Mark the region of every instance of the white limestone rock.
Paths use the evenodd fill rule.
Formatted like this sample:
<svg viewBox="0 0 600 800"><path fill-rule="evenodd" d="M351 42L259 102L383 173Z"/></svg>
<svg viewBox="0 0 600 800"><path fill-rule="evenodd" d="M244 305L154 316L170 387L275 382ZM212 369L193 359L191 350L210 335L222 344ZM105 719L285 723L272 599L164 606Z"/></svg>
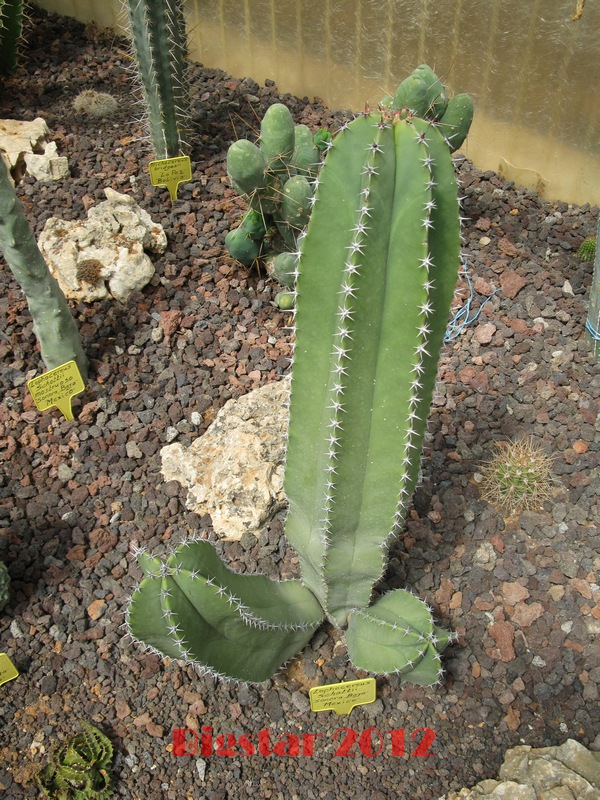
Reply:
<svg viewBox="0 0 600 800"><path fill-rule="evenodd" d="M593 752L574 740L568 739L562 745L535 749L529 746L518 746L506 751L504 763L500 767L498 780L484 780L471 789L462 789L458 792L450 792L445 800L600 800L600 753Z"/></svg>
<svg viewBox="0 0 600 800"><path fill-rule="evenodd" d="M56 142L50 141L51 132L43 118L37 118L32 121L0 120L0 150L13 178L18 182L26 171L38 180L44 182L59 180L69 176L68 161L66 157L58 155Z"/></svg>
<svg viewBox="0 0 600 800"><path fill-rule="evenodd" d="M166 235L161 225L153 222L149 214L136 204L130 196L105 188L107 200L89 209L87 221L65 221L53 216L47 221L38 242L52 275L56 278L66 297L89 302L113 297L124 303L132 292L142 289L154 275L154 265L145 251L163 253L167 246Z"/></svg>
<svg viewBox="0 0 600 800"><path fill-rule="evenodd" d="M228 400L204 435L187 448L178 443L161 448L162 473L166 481L176 480L188 489L187 507L200 514L209 513L216 533L226 540L239 540L245 532L259 533L264 524L286 504L283 488L283 476L288 417L287 408L290 381L286 379L254 390L236 400Z"/></svg>

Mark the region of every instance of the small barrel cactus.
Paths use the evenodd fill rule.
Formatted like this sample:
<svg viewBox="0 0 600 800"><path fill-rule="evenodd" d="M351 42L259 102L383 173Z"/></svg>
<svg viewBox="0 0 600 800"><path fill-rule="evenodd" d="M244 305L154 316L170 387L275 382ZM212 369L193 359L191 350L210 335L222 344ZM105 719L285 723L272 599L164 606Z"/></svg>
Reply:
<svg viewBox="0 0 600 800"><path fill-rule="evenodd" d="M505 513L516 514L529 510L539 509L544 501L551 497L554 482L551 471L553 460L542 448L536 445L530 437L524 437L507 443L503 442L496 445L493 457L481 468L481 490L482 498L496 506Z"/></svg>
<svg viewBox="0 0 600 800"><path fill-rule="evenodd" d="M593 261L596 254L596 237L587 237L581 244L577 251L577 256L581 261L586 262Z"/></svg>

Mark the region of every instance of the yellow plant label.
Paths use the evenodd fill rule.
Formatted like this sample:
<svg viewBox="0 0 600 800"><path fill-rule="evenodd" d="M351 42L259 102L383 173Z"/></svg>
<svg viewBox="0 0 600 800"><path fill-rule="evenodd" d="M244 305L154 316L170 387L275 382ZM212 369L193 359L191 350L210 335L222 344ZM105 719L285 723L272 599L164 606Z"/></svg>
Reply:
<svg viewBox="0 0 600 800"><path fill-rule="evenodd" d="M10 660L7 654L4 653L0 653L0 685L1 685L18 677L19 673Z"/></svg>
<svg viewBox="0 0 600 800"><path fill-rule="evenodd" d="M85 385L75 361L72 360L33 379L28 382L28 388L39 411L44 411L56 405L67 420L72 420L73 416L71 403L72 397L85 390Z"/></svg>
<svg viewBox="0 0 600 800"><path fill-rule="evenodd" d="M149 166L151 183L154 186L167 186L172 201L177 200L178 185L182 182L190 181L192 177L191 162L189 156L183 156L174 158L157 160L150 162Z"/></svg>
<svg viewBox="0 0 600 800"><path fill-rule="evenodd" d="M327 710L334 710L338 716L350 713L355 706L372 703L376 698L376 683L373 677L364 679L320 686L311 688L309 694L311 710L316 712Z"/></svg>

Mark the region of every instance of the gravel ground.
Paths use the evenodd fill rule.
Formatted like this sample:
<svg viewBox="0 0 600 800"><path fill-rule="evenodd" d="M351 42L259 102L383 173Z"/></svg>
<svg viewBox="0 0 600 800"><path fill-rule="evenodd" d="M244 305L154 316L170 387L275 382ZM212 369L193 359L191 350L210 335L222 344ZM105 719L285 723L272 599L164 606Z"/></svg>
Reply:
<svg viewBox="0 0 600 800"><path fill-rule="evenodd" d="M519 743L545 747L571 737L600 749L598 636L600 632L598 524L600 518L599 437L600 373L582 336L592 269L574 255L582 238L594 234L598 209L547 201L465 161L460 168L466 200L465 250L478 304L498 288L479 316L445 351L432 413L423 482L385 578L388 586L410 585L433 605L441 622L459 632L459 642L445 653L445 685L433 689L409 687L394 678L378 680L378 700L343 717L309 711L308 687L363 676L351 668L333 630L323 629L287 671L257 688L216 683L137 649L125 636L123 611L140 574L129 553L134 542L159 552L193 532L214 540L210 519L186 511L184 490L160 477L160 447L173 440L191 444L227 400L285 374L289 347L286 316L271 302L279 287L230 260L223 238L243 209L225 176L226 149L234 137L251 136L268 105L280 99L313 130L341 118L319 103L280 95L270 81L266 85L193 66L194 176L172 208L166 190L149 186L142 128L131 121L132 98L125 43L65 19L35 12L23 65L1 90L0 118L45 118L71 168L71 180L44 186L27 177L17 190L37 234L51 215L79 220L108 186L131 195L166 229L171 245L156 261L156 278L126 306L106 302L72 307L92 366L89 387L74 402L76 421L65 421L56 410L37 412L24 384L41 369L23 293L0 262L0 367L2 390L0 409L0 556L8 564L14 593L0 620L0 645L21 672L17 679L0 687L0 786L7 800L38 796L31 779L57 744L78 731L77 719L97 724L114 742L114 796L126 798L341 798L434 798L496 774L505 749ZM540 510L507 518L481 499L475 476L496 442L527 433L554 458L555 495ZM171 729L185 727L239 735L269 730L272 744L290 734L315 734L314 755L215 755L179 759L171 754ZM238 569L288 575L296 565L277 518L258 540L218 546ZM117 96L120 110L107 121L93 122L71 110L77 93L90 87ZM383 751L372 758L361 752L359 736L372 727L383 735ZM424 727L435 733L430 758L410 755ZM407 756L392 755L390 730L406 730ZM349 731L357 732L348 757L336 753Z"/></svg>

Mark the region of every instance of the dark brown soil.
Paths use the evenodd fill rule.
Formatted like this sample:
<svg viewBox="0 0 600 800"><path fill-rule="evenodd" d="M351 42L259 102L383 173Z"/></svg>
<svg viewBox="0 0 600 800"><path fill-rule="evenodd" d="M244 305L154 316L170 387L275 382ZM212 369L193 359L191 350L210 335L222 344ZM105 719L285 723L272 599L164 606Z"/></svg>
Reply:
<svg viewBox="0 0 600 800"><path fill-rule="evenodd" d="M266 108L278 99L288 104L297 122L335 128L337 118L320 103L279 95L276 88L197 66L193 67L193 177L171 207L166 190L150 187L143 128L133 121L133 101L125 43L67 20L36 12L21 66L1 90L0 118L45 118L71 168L71 179L44 186L27 177L17 190L37 234L51 215L79 220L109 186L132 195L168 233L169 251L156 259L156 278L125 307L111 302L72 306L92 368L89 386L74 404L77 419L67 423L56 410L37 412L25 384L42 370L26 302L5 264L0 261L0 375L0 557L9 565L12 599L0 617L0 647L18 667L19 678L0 687L0 786L7 800L38 796L31 779L57 743L79 731L77 719L88 719L106 732L115 745L114 796L133 799L232 798L438 798L446 792L496 774L505 749L516 744L552 745L571 737L589 746L600 733L598 638L600 627L598 524L600 519L599 438L600 373L583 335L592 268L574 255L582 239L594 234L598 210L546 201L466 162L460 166L465 196L465 255L475 290L474 309L497 288L479 317L445 349L430 425L431 440L410 519L391 560L387 586L411 585L461 637L444 655L447 673L443 687L413 688L394 678L378 679L378 700L343 717L309 711L308 687L357 677L333 631L323 629L287 671L260 687L225 685L142 652L124 636L124 610L140 573L129 555L133 541L159 552L193 532L214 539L210 521L185 510L185 491L160 477L160 448L169 441L191 442L204 431L225 401L286 373L289 336L286 317L272 302L279 286L232 261L224 247L224 236L240 216L244 205L227 183L224 157L233 138L253 135ZM475 475L497 441L528 434L554 458L555 493L540 510L506 518L480 498ZM314 756L234 755L177 758L171 754L171 729L185 726L235 734L315 734ZM275 575L288 552L278 518L247 551L238 544L218 545L231 562ZM93 121L71 110L77 93L91 88L117 96L120 110L106 121ZM358 733L377 727L383 736L384 750L374 758L361 753L359 738L346 757L335 754L347 727ZM409 755L423 728L435 732L431 758ZM406 730L407 756L392 756L390 730Z"/></svg>

